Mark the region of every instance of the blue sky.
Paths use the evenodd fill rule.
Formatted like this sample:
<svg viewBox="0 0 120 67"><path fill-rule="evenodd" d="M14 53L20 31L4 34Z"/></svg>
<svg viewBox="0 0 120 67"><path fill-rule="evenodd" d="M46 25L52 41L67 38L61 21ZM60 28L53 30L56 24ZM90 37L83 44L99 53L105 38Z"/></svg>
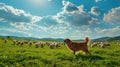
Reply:
<svg viewBox="0 0 120 67"><path fill-rule="evenodd" d="M28 37L47 38L62 38L79 39L83 39L88 36L88 37L93 38L103 37L110 36L110 37L119 36L120 34L120 0L0 0L0 36L11 36Z"/></svg>

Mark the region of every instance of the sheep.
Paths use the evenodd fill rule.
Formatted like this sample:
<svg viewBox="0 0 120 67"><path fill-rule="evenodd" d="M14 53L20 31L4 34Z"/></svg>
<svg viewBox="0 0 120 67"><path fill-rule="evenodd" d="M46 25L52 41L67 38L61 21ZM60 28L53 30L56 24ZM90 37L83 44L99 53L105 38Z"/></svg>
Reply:
<svg viewBox="0 0 120 67"><path fill-rule="evenodd" d="M44 42L40 42L41 49L42 48L46 45L45 44Z"/></svg>
<svg viewBox="0 0 120 67"><path fill-rule="evenodd" d="M49 46L52 50L54 47L54 42L50 42L52 43L49 43Z"/></svg>
<svg viewBox="0 0 120 67"><path fill-rule="evenodd" d="M100 44L100 42L93 42L91 45L92 48Z"/></svg>
<svg viewBox="0 0 120 67"><path fill-rule="evenodd" d="M20 42L18 41L16 45L19 46Z"/></svg>
<svg viewBox="0 0 120 67"><path fill-rule="evenodd" d="M51 49L54 49L55 46L51 44L49 45Z"/></svg>
<svg viewBox="0 0 120 67"><path fill-rule="evenodd" d="M61 46L59 45L62 43L55 43L55 47L57 48Z"/></svg>
<svg viewBox="0 0 120 67"><path fill-rule="evenodd" d="M33 43L32 42L28 42L29 46L31 47Z"/></svg>
<svg viewBox="0 0 120 67"><path fill-rule="evenodd" d="M24 44L24 42L20 41L19 44L19 46L23 46Z"/></svg>
<svg viewBox="0 0 120 67"><path fill-rule="evenodd" d="M16 45L21 46L25 45L24 44L24 42L20 41L19 42L18 40Z"/></svg>
<svg viewBox="0 0 120 67"><path fill-rule="evenodd" d="M9 41L5 39L4 42L5 43L7 43Z"/></svg>
<svg viewBox="0 0 120 67"><path fill-rule="evenodd" d="M106 48L104 47L109 46L111 45L107 42L93 42L91 45L92 48L96 46L98 46L102 48Z"/></svg>
<svg viewBox="0 0 120 67"><path fill-rule="evenodd" d="M50 44L50 42L46 42L46 45L49 46Z"/></svg>
<svg viewBox="0 0 120 67"><path fill-rule="evenodd" d="M15 45L17 40L13 40L13 45Z"/></svg>
<svg viewBox="0 0 120 67"><path fill-rule="evenodd" d="M47 45L52 49L60 47L61 46L59 45L64 43L54 42L46 42Z"/></svg>
<svg viewBox="0 0 120 67"><path fill-rule="evenodd" d="M51 42L49 46L50 46L51 49L55 49L53 48L57 47L55 48L59 47L59 44L55 42Z"/></svg>
<svg viewBox="0 0 120 67"><path fill-rule="evenodd" d="M37 48L40 46L40 42L36 42L35 45L36 49Z"/></svg>
<svg viewBox="0 0 120 67"><path fill-rule="evenodd" d="M29 42L28 41L24 41L24 44L28 44Z"/></svg>
<svg viewBox="0 0 120 67"><path fill-rule="evenodd" d="M105 48L106 46L110 46L110 44L108 42L104 43L102 42L99 44L101 48Z"/></svg>
<svg viewBox="0 0 120 67"><path fill-rule="evenodd" d="M105 48L104 43L102 42L98 45L102 48Z"/></svg>

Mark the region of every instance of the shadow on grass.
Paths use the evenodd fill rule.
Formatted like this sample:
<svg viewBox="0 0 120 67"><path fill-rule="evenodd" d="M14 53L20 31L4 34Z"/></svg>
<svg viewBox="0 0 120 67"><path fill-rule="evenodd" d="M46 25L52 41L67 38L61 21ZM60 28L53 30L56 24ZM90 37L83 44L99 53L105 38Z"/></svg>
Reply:
<svg viewBox="0 0 120 67"><path fill-rule="evenodd" d="M119 61L111 60L109 61L104 61L104 65L107 67L119 67L120 65Z"/></svg>
<svg viewBox="0 0 120 67"><path fill-rule="evenodd" d="M77 59L88 60L104 60L106 58L96 55L85 55L79 54L75 56L76 61Z"/></svg>
<svg viewBox="0 0 120 67"><path fill-rule="evenodd" d="M60 54L62 55L57 56L57 60L58 59L62 60L60 61L67 60L71 61L75 59L71 56L69 55Z"/></svg>
<svg viewBox="0 0 120 67"><path fill-rule="evenodd" d="M96 60L104 60L105 58L101 56L97 55L82 55L84 54L71 55L59 54L61 55L57 55L57 59L60 59L61 61L66 60L72 61L81 60L89 60L87 61Z"/></svg>

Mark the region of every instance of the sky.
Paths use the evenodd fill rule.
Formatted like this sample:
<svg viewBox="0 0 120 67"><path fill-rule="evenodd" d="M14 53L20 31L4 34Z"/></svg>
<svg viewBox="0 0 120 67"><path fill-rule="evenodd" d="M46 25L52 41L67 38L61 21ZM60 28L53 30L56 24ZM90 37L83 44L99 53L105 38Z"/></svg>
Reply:
<svg viewBox="0 0 120 67"><path fill-rule="evenodd" d="M61 38L80 39L84 39L85 37L89 37L92 39L102 37L110 37L119 36L120 34L120 0L0 0L0 36L10 36L27 37L46 38Z"/></svg>

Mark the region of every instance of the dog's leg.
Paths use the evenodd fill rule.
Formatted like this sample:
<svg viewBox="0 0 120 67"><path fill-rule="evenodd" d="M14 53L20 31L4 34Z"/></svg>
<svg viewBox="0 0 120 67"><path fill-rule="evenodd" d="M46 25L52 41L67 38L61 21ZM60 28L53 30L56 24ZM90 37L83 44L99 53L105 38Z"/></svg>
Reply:
<svg viewBox="0 0 120 67"><path fill-rule="evenodd" d="M86 49L87 50L82 50L84 51L86 55L91 55L91 53Z"/></svg>
<svg viewBox="0 0 120 67"><path fill-rule="evenodd" d="M76 53L73 49L74 56Z"/></svg>
<svg viewBox="0 0 120 67"><path fill-rule="evenodd" d="M91 55L91 54L88 50L88 54Z"/></svg>

